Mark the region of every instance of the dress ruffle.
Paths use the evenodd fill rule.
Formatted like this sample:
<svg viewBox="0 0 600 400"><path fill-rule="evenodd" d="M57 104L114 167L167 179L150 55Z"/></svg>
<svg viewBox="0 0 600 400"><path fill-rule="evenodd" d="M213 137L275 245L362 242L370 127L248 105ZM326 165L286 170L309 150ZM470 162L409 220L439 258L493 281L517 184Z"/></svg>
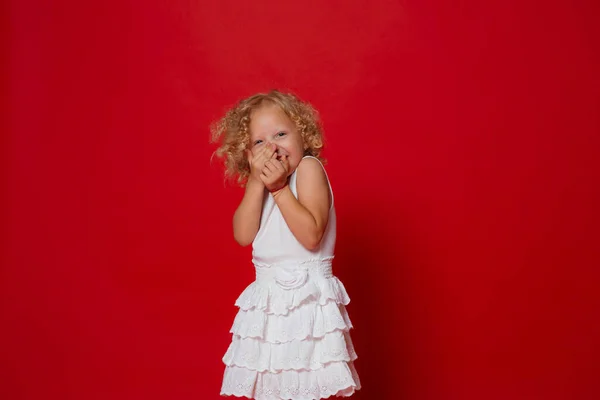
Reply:
<svg viewBox="0 0 600 400"><path fill-rule="evenodd" d="M327 333L339 330L348 332L352 327L352 323L344 306L333 302L329 302L322 306L317 303L308 303L292 310L286 315L267 314L259 309L254 309L247 311L239 310L235 318L230 332L243 338L258 338L270 343L283 343L295 340L301 340L311 338L321 338Z"/></svg>
<svg viewBox="0 0 600 400"><path fill-rule="evenodd" d="M329 278L315 280L310 278L305 284L298 288L291 290L287 290L277 285L263 285L255 281L248 286L241 294L234 304L244 311L255 309L261 310L268 314L285 315L290 311L309 301L315 301L322 305L332 301L338 304L349 305L350 299L342 282L337 277L333 276Z"/></svg>
<svg viewBox="0 0 600 400"><path fill-rule="evenodd" d="M231 395L259 399L280 399L311 400L330 397L334 395L339 396L349 396L360 389L360 382L352 362L334 362L326 365L318 370L292 370L275 373L257 371L235 366L227 366L225 371L221 395Z"/></svg>
<svg viewBox="0 0 600 400"><path fill-rule="evenodd" d="M313 340L297 340L276 344L253 338L242 338L235 335L222 361L228 366L242 367L260 372L278 372L284 370L317 370L332 362L347 362L354 361L357 357L349 333L341 331L334 331L326 334L321 338Z"/></svg>

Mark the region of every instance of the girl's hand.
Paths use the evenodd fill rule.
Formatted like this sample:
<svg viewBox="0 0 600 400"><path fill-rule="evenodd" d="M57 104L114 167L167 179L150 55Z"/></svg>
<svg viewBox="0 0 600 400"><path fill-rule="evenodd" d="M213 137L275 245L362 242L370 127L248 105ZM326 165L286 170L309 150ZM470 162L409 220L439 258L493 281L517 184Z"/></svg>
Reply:
<svg viewBox="0 0 600 400"><path fill-rule="evenodd" d="M287 156L283 155L280 160L273 158L266 161L261 173L260 178L268 190L272 193L284 188L287 184L288 179L289 163Z"/></svg>
<svg viewBox="0 0 600 400"><path fill-rule="evenodd" d="M262 171L265 167L265 163L270 160L275 159L276 161L276 147L270 144L267 144L260 149L255 155L252 150L247 150L247 156L250 168L250 174L249 179L255 180L262 183L261 175Z"/></svg>

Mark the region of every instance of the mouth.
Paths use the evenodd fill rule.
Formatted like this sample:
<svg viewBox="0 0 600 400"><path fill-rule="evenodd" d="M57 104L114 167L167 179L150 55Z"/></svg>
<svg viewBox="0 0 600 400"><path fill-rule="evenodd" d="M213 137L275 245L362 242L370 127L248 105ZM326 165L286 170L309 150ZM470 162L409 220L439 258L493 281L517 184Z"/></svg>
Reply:
<svg viewBox="0 0 600 400"><path fill-rule="evenodd" d="M276 159L280 161L282 160L283 156L287 156L287 154L284 154L280 152L277 152L277 154Z"/></svg>

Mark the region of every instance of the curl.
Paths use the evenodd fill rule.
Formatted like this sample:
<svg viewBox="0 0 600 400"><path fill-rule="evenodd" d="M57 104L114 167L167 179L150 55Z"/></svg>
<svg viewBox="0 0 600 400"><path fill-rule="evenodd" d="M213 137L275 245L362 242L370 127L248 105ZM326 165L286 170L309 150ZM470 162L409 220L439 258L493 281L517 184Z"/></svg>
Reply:
<svg viewBox="0 0 600 400"><path fill-rule="evenodd" d="M240 186L244 186L250 174L250 168L247 158L246 151L249 147L250 137L249 126L252 112L261 107L266 103L270 103L279 106L295 124L303 140L304 146L304 155L309 155L315 157L324 162L320 154L324 144L322 129L318 113L310 104L301 100L291 93L284 93L277 90L273 90L267 93L259 93L239 101L234 107L227 111L223 117L211 125L211 143L217 143L218 147L213 154L224 162L226 177L237 182Z"/></svg>

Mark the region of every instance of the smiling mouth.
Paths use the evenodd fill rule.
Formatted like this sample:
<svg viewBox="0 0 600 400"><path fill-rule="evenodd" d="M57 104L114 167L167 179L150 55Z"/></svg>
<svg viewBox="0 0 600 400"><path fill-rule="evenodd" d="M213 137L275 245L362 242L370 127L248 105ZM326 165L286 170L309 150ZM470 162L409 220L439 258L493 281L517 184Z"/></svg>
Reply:
<svg viewBox="0 0 600 400"><path fill-rule="evenodd" d="M277 154L276 159L282 161L280 160L284 157L282 156L287 156L287 154L283 154L279 151L277 151Z"/></svg>

